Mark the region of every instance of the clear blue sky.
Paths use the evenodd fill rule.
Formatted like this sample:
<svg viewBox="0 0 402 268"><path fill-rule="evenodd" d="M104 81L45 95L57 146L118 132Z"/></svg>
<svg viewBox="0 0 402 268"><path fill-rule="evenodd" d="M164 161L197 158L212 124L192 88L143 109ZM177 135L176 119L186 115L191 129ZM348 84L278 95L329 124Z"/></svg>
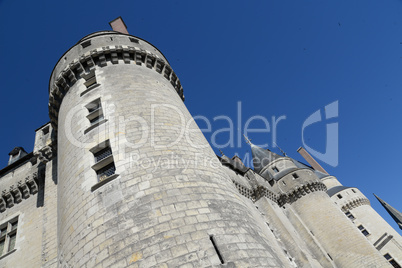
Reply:
<svg viewBox="0 0 402 268"><path fill-rule="evenodd" d="M223 120L212 121L216 116L225 115L237 120L237 103L241 101L243 122L255 114L266 118L286 116L277 126L277 143L292 157L302 160L296 151L302 144L301 127L305 119L314 112L335 101L339 101L339 117L331 120L339 124L339 166L333 167L321 162L322 166L345 185L358 187L370 200L373 206L393 227L398 228L371 194L374 192L402 212L401 195L402 183L400 170L402 146L400 142L402 106L402 1L317 1L92 1L22 1L0 0L0 75L1 79L0 120L0 166L6 166L9 152L15 146L22 146L28 151L33 151L34 129L49 121L47 106L49 77L55 64L63 53L85 35L100 30L109 30L108 22L119 16L123 17L130 33L145 39L157 46L165 55L182 82L186 98L185 102L192 115L204 115L212 122L213 132L229 125ZM305 141L318 151L325 152L325 122L314 124L305 134ZM272 133L249 134L254 143L269 143L272 150ZM249 150L243 140L241 146L221 149L230 156L236 153L243 158ZM227 132L216 136L221 145L228 140ZM255 121L251 127L262 128L261 122Z"/></svg>

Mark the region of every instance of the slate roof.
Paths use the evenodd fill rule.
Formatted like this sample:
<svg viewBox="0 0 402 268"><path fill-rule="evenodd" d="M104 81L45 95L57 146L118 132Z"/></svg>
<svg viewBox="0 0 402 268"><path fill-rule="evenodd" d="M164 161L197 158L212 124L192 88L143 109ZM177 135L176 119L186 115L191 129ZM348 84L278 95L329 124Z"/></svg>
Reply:
<svg viewBox="0 0 402 268"><path fill-rule="evenodd" d="M252 154L254 170L258 173L260 173L263 168L270 163L275 160L284 157L275 153L270 151L271 150L261 148L251 143L250 142Z"/></svg>

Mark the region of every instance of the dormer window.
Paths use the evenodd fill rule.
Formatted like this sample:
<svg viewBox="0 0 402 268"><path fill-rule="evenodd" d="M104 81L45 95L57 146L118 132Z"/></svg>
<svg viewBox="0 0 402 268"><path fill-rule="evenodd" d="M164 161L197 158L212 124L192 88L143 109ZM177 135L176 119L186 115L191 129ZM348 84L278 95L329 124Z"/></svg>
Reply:
<svg viewBox="0 0 402 268"><path fill-rule="evenodd" d="M9 156L8 166L9 165L17 161L27 155L27 152L21 147L15 147L9 154L10 158Z"/></svg>
<svg viewBox="0 0 402 268"><path fill-rule="evenodd" d="M43 135L47 135L49 132L49 126L47 126L43 128L42 131Z"/></svg>

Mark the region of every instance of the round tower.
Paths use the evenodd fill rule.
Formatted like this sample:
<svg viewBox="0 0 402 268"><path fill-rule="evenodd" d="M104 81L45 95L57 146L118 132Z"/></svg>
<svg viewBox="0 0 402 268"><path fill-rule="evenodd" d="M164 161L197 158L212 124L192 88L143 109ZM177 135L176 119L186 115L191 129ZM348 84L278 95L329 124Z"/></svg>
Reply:
<svg viewBox="0 0 402 268"><path fill-rule="evenodd" d="M286 209L290 214L294 212L295 218L291 215L294 225L305 238L308 241L318 244L324 254L320 256L319 252L315 251L317 256L322 263L322 258L326 258L335 264L336 267L386 267L387 264L384 258L367 240L357 229L345 215L332 201L326 192L327 189L323 182L317 177L313 170L290 158L281 156L253 145L252 146L253 159L257 167L256 171L260 173L263 177L271 181L279 196L278 200L278 204ZM308 232L302 231L306 228Z"/></svg>
<svg viewBox="0 0 402 268"><path fill-rule="evenodd" d="M58 240L59 260L61 267L125 267L129 265L151 267L164 264L168 267L177 267L184 264L192 264L196 267L213 266L230 263L240 267L287 267L274 256L267 236L253 220L250 207L236 189L183 103L184 97L180 81L161 52L149 42L134 36L114 31L103 31L86 36L64 54L56 65L51 76L49 107L51 122L57 133L58 155Z"/></svg>

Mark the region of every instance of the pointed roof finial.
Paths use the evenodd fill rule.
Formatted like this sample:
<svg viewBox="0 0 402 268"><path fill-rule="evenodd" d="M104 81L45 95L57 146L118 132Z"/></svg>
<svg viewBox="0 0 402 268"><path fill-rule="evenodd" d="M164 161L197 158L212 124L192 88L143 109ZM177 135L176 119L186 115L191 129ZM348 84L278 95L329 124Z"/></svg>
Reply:
<svg viewBox="0 0 402 268"><path fill-rule="evenodd" d="M247 144L251 145L251 140L246 137L244 133L243 135L245 139Z"/></svg>
<svg viewBox="0 0 402 268"><path fill-rule="evenodd" d="M274 142L273 142L276 147L278 147L278 149L282 152L283 156L287 156L287 154Z"/></svg>
<svg viewBox="0 0 402 268"><path fill-rule="evenodd" d="M224 155L224 154L219 148L219 152L220 152L223 157Z"/></svg>
<svg viewBox="0 0 402 268"><path fill-rule="evenodd" d="M398 225L401 230L402 228L402 213L397 210L381 199L377 196L378 195L373 194L385 209L395 221Z"/></svg>

